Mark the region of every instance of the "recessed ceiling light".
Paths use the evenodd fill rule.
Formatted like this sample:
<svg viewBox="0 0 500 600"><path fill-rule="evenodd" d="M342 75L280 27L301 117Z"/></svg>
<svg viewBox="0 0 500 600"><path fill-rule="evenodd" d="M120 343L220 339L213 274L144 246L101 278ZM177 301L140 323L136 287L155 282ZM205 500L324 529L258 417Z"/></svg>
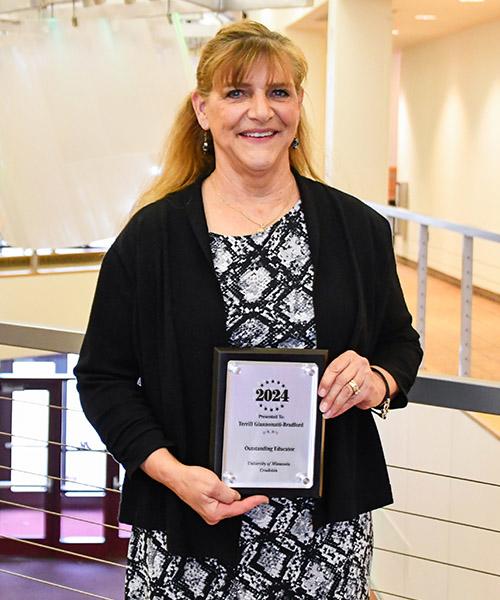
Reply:
<svg viewBox="0 0 500 600"><path fill-rule="evenodd" d="M415 16L416 21L417 20L426 21L433 21L437 19L436 15L430 14L419 14Z"/></svg>
<svg viewBox="0 0 500 600"><path fill-rule="evenodd" d="M392 29L392 35L396 36L400 34L398 33L400 33L398 29Z"/></svg>

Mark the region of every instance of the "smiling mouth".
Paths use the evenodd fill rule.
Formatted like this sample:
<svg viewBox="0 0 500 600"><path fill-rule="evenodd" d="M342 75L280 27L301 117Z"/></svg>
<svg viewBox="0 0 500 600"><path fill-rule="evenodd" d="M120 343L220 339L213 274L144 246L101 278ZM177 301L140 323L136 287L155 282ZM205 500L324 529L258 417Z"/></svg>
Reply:
<svg viewBox="0 0 500 600"><path fill-rule="evenodd" d="M246 138L255 139L266 139L274 137L278 132L273 130L274 131L258 132L243 132L239 134L241 136Z"/></svg>

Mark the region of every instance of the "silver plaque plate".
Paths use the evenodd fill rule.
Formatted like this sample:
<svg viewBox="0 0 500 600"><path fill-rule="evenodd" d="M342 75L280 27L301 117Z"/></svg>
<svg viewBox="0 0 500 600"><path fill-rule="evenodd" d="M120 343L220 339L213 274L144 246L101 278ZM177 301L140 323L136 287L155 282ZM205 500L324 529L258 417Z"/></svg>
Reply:
<svg viewBox="0 0 500 600"><path fill-rule="evenodd" d="M221 477L230 487L245 488L280 488L306 490L314 486L315 462L315 441L318 410L317 404L318 364L307 362L274 362L254 360L230 360L227 364L226 399L223 432L223 443Z"/></svg>

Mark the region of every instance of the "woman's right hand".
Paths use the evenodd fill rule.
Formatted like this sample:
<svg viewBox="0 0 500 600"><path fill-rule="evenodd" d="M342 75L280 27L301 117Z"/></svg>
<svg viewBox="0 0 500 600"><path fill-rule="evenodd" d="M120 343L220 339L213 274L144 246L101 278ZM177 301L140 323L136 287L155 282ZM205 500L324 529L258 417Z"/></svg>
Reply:
<svg viewBox="0 0 500 600"><path fill-rule="evenodd" d="M166 448L155 450L142 465L142 469L151 477L169 488L181 499L200 515L205 522L210 525L215 525L223 519L243 514L260 504L269 502L268 497L261 495L252 496L242 499L237 491L229 487L214 473L208 469L201 467L181 464Z"/></svg>

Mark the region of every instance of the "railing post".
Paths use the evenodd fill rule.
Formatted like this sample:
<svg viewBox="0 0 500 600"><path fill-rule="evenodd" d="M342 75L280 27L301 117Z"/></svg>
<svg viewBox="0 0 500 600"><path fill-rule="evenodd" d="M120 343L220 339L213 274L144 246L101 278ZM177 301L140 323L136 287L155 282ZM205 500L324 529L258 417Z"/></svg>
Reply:
<svg viewBox="0 0 500 600"><path fill-rule="evenodd" d="M38 272L39 262L39 257L36 249L32 249L32 254L30 260L30 268L31 272L35 274L36 273Z"/></svg>
<svg viewBox="0 0 500 600"><path fill-rule="evenodd" d="M471 332L472 310L473 280L473 237L465 235L463 237L462 264L461 289L461 326L459 356L459 376L470 376L471 350Z"/></svg>
<svg viewBox="0 0 500 600"><path fill-rule="evenodd" d="M48 491L44 497L45 503L44 508L51 511L62 514L62 498L61 481L57 479L48 480L49 486ZM31 382L30 387L46 388L49 392L49 404L62 408L64 381L52 380L47 381ZM51 546L56 547L60 547L61 541L61 521L62 517L56 518L47 514L45 516L45 542ZM55 445L48 445L48 452L47 473L58 478L62 477L61 471L61 467L63 456L63 448ZM49 426L47 434L47 440L60 441L62 432L62 410L53 410L49 412Z"/></svg>
<svg viewBox="0 0 500 600"><path fill-rule="evenodd" d="M423 349L425 349L425 329L426 307L427 275L428 253L428 244L429 234L427 225L420 224L419 242L418 265L417 308L417 330L420 336L420 342ZM425 359L425 354L421 367L423 368Z"/></svg>

